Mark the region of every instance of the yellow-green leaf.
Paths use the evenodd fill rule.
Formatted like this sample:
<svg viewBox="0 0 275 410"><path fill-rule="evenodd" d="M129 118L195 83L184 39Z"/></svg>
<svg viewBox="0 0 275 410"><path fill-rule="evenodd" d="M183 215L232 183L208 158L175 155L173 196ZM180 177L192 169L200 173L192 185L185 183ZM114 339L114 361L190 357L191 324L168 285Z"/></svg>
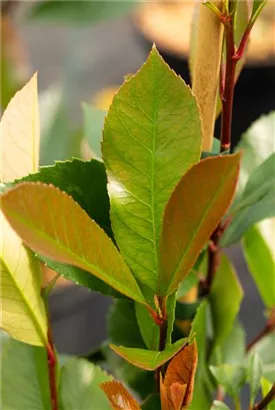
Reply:
<svg viewBox="0 0 275 410"><path fill-rule="evenodd" d="M160 290L163 295L168 295L175 291L180 282L188 273L194 264L201 250L225 213L232 199L235 190L239 169L240 155L230 155L217 157L208 158L193 166L183 177L172 194L165 210L163 226L160 243L161 270L160 275Z"/></svg>
<svg viewBox="0 0 275 410"><path fill-rule="evenodd" d="M164 62L155 48L153 48L146 62L137 74L127 79L115 96L106 118L103 135L103 143L102 147L104 160L108 174L109 184L108 188L111 202L111 221L116 241L123 256L137 279L157 292L159 262L158 257L158 248L164 209L174 188L188 168L199 160L201 148L201 124L198 106L196 100L189 87Z"/></svg>
<svg viewBox="0 0 275 410"><path fill-rule="evenodd" d="M31 251L27 250L22 244L20 239L11 228L5 218L1 217L1 235L0 239L1 247L0 267L1 297L1 313L0 326L14 338L20 341L34 345L45 345L47 340L47 324L44 306L40 294L40 281L39 262L34 257Z"/></svg>
<svg viewBox="0 0 275 410"><path fill-rule="evenodd" d="M104 232L69 195L50 185L38 183L23 183L10 190L1 197L2 210L13 228L30 248L43 255L57 261L73 265L86 270L104 281L117 290L135 300L144 303L144 298L132 274L109 237Z"/></svg>
<svg viewBox="0 0 275 410"><path fill-rule="evenodd" d="M116 353L135 366L146 370L153 371L172 358L175 354L179 352L188 341L188 339L181 339L179 340L162 351L148 350L137 348L129 348L122 346L116 346L110 343L110 346Z"/></svg>
<svg viewBox="0 0 275 410"><path fill-rule="evenodd" d="M1 119L1 156L0 160L1 166L0 177L2 182L10 181L36 171L38 169L39 153L39 140L40 134L39 115L37 91L37 75L35 74L27 84L19 91L15 95L10 102Z"/></svg>

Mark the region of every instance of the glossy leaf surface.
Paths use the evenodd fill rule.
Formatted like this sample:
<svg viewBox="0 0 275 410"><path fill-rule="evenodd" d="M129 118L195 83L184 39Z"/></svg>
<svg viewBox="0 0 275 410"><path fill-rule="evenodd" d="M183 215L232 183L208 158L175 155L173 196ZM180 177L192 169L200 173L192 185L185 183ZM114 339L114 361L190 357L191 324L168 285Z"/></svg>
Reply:
<svg viewBox="0 0 275 410"><path fill-rule="evenodd" d="M1 286L1 313L0 326L14 338L21 341L34 345L46 345L47 341L47 322L44 305L40 296L41 282L39 261L34 257L33 253L22 245L21 240L11 228L6 219L2 216L0 239L1 247L0 266L1 270L0 274Z"/></svg>
<svg viewBox="0 0 275 410"><path fill-rule="evenodd" d="M102 149L104 161L108 172L109 182L108 188L111 201L111 216L112 226L118 246L127 263L137 278L156 292L158 287L158 247L162 223L164 208L173 190L180 179L190 166L199 160L201 144L201 127L198 109L195 98L188 87L164 62L154 47L147 60L138 73L126 80L114 98L107 115L104 128Z"/></svg>
<svg viewBox="0 0 275 410"><path fill-rule="evenodd" d="M161 233L160 249L161 265L160 284L161 294L171 294L186 276L194 264L203 247L227 210L233 196L237 180L240 157L233 155L205 159L194 166L185 174L171 196L165 210L162 234Z"/></svg>
<svg viewBox="0 0 275 410"><path fill-rule="evenodd" d="M23 183L9 191L1 197L2 209L12 226L27 244L35 251L60 262L74 265L88 271L104 281L122 293L140 302L145 302L138 286L129 269L113 244L104 232L67 194L52 186L39 183Z"/></svg>

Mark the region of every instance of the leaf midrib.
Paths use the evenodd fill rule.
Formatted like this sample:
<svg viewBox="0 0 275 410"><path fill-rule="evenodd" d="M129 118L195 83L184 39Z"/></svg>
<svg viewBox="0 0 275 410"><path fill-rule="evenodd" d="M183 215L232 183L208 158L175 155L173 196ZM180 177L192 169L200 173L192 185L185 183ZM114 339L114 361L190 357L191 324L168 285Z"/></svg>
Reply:
<svg viewBox="0 0 275 410"><path fill-rule="evenodd" d="M121 293L121 289L126 290L125 295L133 299L133 293L131 294L129 290L121 283L116 280L114 280L115 284L117 283L120 285L115 288L114 283L108 280L109 276L101 270L98 266L94 265L87 261L87 259L83 259L79 256L74 253L72 249L60 244L60 242L52 238L43 231L39 230L36 226L28 222L17 213L9 210L8 211L9 214L28 228L33 229L36 233L49 242L53 244L62 251L64 251L77 260L83 265L88 267L88 272L102 280L102 277L91 272L90 269L100 272L105 279L106 276L107 280L106 283L113 287ZM142 294L140 290L140 296L135 293L137 298L136 300L144 304L144 300L142 300ZM53 258L54 261L61 262L57 258ZM77 265L72 262L72 265L79 267L79 265ZM40 253L43 254L47 257L43 251ZM51 260L52 256L48 256ZM104 231L102 232L106 235ZM124 265L128 268L126 264ZM113 279L115 278L112 276Z"/></svg>
<svg viewBox="0 0 275 410"><path fill-rule="evenodd" d="M1 262L4 266L6 270L4 271L8 272L12 282L13 282L16 289L23 301L29 312L35 327L37 331L41 341L44 346L48 345L47 344L47 339L45 334L44 336L44 333L39 321L34 313L34 312L28 300L25 296L24 292L21 291L21 289L17 283L17 282L11 272L3 258L1 256Z"/></svg>

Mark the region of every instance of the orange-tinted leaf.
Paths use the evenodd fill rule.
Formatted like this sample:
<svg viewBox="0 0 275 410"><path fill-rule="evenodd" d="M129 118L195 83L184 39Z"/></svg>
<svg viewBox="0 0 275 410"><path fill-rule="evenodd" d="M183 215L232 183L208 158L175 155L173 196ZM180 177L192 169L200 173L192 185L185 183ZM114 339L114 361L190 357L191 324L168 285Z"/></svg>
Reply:
<svg viewBox="0 0 275 410"><path fill-rule="evenodd" d="M161 391L161 398L163 405L163 409L166 410L165 406L168 404L167 410L180 410L191 403L192 399L195 375L198 360L197 353L197 349L196 340L193 343L183 348L171 361L168 366L163 382L160 380L162 384L160 391Z"/></svg>
<svg viewBox="0 0 275 410"><path fill-rule="evenodd" d="M226 211L232 199L235 190L239 169L240 155L229 155L223 156L208 158L196 164L184 175L171 196L165 210L163 226L161 237L160 246L161 269L160 276L160 289L163 295L168 295L175 291L182 280L188 273L194 264L200 252Z"/></svg>
<svg viewBox="0 0 275 410"><path fill-rule="evenodd" d="M60 262L73 265L86 270L104 281L117 290L135 300L144 303L144 298L132 274L110 239L104 232L69 195L53 186L40 183L22 183L1 196L1 202L2 210L12 227L29 247L35 251L47 257Z"/></svg>
<svg viewBox="0 0 275 410"><path fill-rule="evenodd" d="M137 402L128 391L123 384L117 381L110 381L104 383L100 385L101 388L105 393L109 400L113 410L140 410L140 406Z"/></svg>

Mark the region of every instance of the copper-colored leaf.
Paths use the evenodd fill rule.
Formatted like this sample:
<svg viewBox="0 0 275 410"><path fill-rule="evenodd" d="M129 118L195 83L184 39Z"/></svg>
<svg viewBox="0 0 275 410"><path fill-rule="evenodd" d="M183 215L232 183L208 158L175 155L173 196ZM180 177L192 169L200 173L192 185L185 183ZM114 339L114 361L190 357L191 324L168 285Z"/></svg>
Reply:
<svg viewBox="0 0 275 410"><path fill-rule="evenodd" d="M239 169L240 155L229 155L223 156L208 158L196 164L184 175L171 196L165 210L162 233L160 243L161 272L160 273L160 290L165 296L173 293L194 264L200 252L226 211L232 199L235 190Z"/></svg>
<svg viewBox="0 0 275 410"><path fill-rule="evenodd" d="M161 376L160 381L160 390L161 394L162 410L180 410L191 403L192 399L195 375L198 360L197 353L197 349L196 340L193 343L183 348L171 361L168 367L163 382Z"/></svg>
<svg viewBox="0 0 275 410"><path fill-rule="evenodd" d="M100 385L101 388L105 393L109 400L113 410L139 410L141 409L138 403L128 391L123 384L117 381L109 381L111 382L106 382Z"/></svg>
<svg viewBox="0 0 275 410"><path fill-rule="evenodd" d="M108 236L104 232L69 195L53 186L40 183L22 183L1 196L1 202L2 210L12 227L29 247L35 251L47 257L60 262L73 265L86 270L104 281L117 290L135 300L144 303L144 298L130 270Z"/></svg>

